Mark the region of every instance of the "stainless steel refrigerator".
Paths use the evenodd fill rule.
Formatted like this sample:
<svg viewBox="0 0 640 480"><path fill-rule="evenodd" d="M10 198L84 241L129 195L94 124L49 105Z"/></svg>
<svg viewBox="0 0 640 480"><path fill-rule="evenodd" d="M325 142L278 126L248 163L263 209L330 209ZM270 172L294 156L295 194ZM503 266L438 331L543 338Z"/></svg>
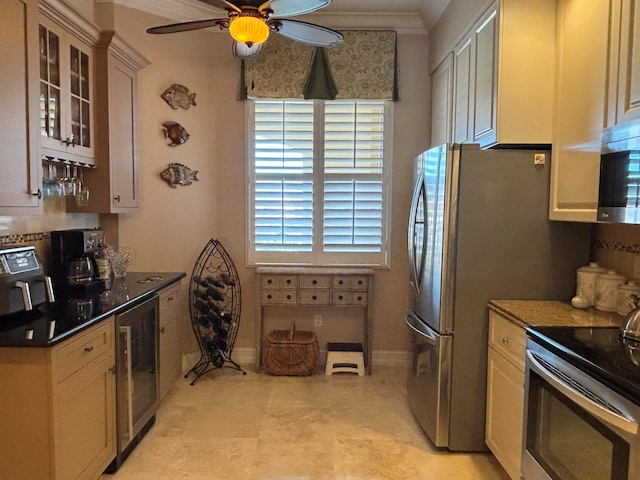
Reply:
<svg viewBox="0 0 640 480"><path fill-rule="evenodd" d="M431 148L416 158L415 171L416 181L409 222L408 245L410 264L410 308L404 319L412 337L413 363L408 375L407 390L409 403L417 420L434 445L456 451L486 451L484 439L488 319L487 302L492 299L550 299L569 300L575 293L576 268L589 262L590 225L548 221L550 150L502 149L482 150L476 145L453 145Z"/></svg>

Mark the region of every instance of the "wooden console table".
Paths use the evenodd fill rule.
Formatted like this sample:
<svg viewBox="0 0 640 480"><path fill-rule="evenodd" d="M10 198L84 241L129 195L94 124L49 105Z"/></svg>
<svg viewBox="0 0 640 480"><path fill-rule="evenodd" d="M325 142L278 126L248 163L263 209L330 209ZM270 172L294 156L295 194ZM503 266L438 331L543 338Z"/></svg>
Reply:
<svg viewBox="0 0 640 480"><path fill-rule="evenodd" d="M351 268L261 267L257 269L256 288L258 293L256 297L256 371L259 372L262 364L263 324L263 310L265 306L326 306L339 307L343 306L362 307L364 312L363 325L363 344L365 365L367 374L371 373L373 307L373 269Z"/></svg>

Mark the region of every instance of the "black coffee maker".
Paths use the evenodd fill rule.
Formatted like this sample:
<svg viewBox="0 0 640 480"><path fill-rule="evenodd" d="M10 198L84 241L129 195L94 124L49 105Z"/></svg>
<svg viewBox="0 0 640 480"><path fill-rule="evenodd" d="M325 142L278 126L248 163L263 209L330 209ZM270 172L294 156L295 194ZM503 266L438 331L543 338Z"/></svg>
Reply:
<svg viewBox="0 0 640 480"><path fill-rule="evenodd" d="M74 229L74 230L51 231L52 271L54 282L57 288L65 292L67 296L81 296L102 292L105 287L104 281L97 278L98 272L95 259L96 253L104 246L104 232L99 229Z"/></svg>

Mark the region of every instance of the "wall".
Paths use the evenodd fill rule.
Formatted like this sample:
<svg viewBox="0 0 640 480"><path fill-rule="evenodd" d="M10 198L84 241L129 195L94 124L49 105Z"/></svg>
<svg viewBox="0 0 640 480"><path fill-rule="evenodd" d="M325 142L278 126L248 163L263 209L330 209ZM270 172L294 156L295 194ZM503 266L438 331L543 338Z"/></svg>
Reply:
<svg viewBox="0 0 640 480"><path fill-rule="evenodd" d="M119 34L151 61L151 65L139 73L139 112L141 175L141 207L138 213L119 216L120 244L134 247L138 251L133 270L185 271L189 276L199 253L209 239L216 238L225 246L239 271L242 289L242 315L236 350L251 350L254 340L255 271L245 265L246 223L245 104L236 100L240 62L231 56L231 41L226 33L198 31L169 35L152 36L145 33L146 28L171 22L165 19L116 5L114 23ZM391 269L376 272L375 288L377 293L375 305L374 352L408 352L408 336L401 319L408 303L407 292L406 223L412 188L411 158L428 145L429 79L426 72L427 56L426 35L398 35L401 102L395 103ZM190 186L171 189L158 175L171 162L180 162L199 172L197 182ZM175 112L159 96L171 83L183 84L196 94L197 106ZM166 146L160 125L167 120L178 121L189 131L190 137L186 144L173 148ZM184 324L183 346L187 352L196 349L189 321ZM299 328L312 320L312 312L301 312ZM327 312L325 327L333 321L332 313ZM346 310L337 316L352 314ZM290 321L285 313L282 321Z"/></svg>

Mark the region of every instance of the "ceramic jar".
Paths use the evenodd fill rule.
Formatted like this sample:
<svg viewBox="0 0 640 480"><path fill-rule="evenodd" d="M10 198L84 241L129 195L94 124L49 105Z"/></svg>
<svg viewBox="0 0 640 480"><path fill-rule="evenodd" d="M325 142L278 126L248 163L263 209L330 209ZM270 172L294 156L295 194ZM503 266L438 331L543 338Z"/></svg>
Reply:
<svg viewBox="0 0 640 480"><path fill-rule="evenodd" d="M603 273L596 276L596 289L595 308L598 310L608 312L617 312L617 296L618 288L626 282L626 278L618 273L614 270L609 270L605 273Z"/></svg>
<svg viewBox="0 0 640 480"><path fill-rule="evenodd" d="M636 308L636 300L640 295L640 286L633 281L630 281L618 288L617 301L617 313L624 316L627 315Z"/></svg>
<svg viewBox="0 0 640 480"><path fill-rule="evenodd" d="M601 267L595 262L590 262L589 265L584 266L577 269L577 278L576 276L577 291L576 296L581 297L587 300L589 306L595 305L596 289L596 277L607 272L607 268Z"/></svg>

